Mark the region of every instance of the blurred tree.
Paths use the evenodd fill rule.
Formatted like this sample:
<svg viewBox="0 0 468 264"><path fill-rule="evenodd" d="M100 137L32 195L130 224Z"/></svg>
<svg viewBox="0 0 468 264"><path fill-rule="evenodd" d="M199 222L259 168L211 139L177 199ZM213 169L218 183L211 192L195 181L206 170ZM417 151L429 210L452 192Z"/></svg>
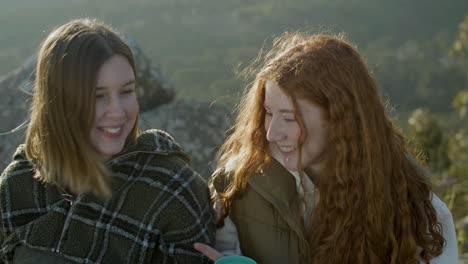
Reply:
<svg viewBox="0 0 468 264"><path fill-rule="evenodd" d="M452 164L449 169L449 173L454 176L457 183L454 185L449 193L449 205L454 214L463 216L468 214L467 210L468 200L468 128L466 114L468 106L468 90L462 91L455 97L453 105L458 113L461 121L465 124L464 128L459 129L449 141L448 150L448 155ZM458 239L460 254L464 251L468 252L467 243L467 236L468 230L464 229L462 223L458 227Z"/></svg>
<svg viewBox="0 0 468 264"><path fill-rule="evenodd" d="M416 107L423 107L428 108L437 113L447 113L452 111L450 104L457 92L464 88L466 78L465 73L447 54L450 44L447 36L444 41L439 39L443 37L436 36L430 41L419 41L411 39L405 42L396 48L390 48L389 43L390 39L383 39L374 41L367 44L364 49L365 54L369 57L370 66L374 69L375 76L382 93L388 96L396 106L399 113L408 112Z"/></svg>
<svg viewBox="0 0 468 264"><path fill-rule="evenodd" d="M468 104L468 92L467 79L465 77L464 89L459 91L453 98L452 105L458 120L458 125L455 127L442 127L432 114L426 109L416 109L411 115L408 121L409 125L409 131L414 144L424 150L428 159L428 165L432 172L431 179L437 193L446 201L449 208L454 216L455 220L461 219L467 215L468 193L468 124L467 120ZM460 30L451 48L449 53L452 58L456 60L457 64L468 78L468 14L460 25ZM464 244L466 230L459 230L459 238L460 252L464 251L460 245Z"/></svg>
<svg viewBox="0 0 468 264"><path fill-rule="evenodd" d="M447 152L447 140L444 136L442 128L437 120L433 117L428 109L424 108L419 108L411 113L408 121L409 125L409 135L417 149L423 149L428 167L435 171L441 171L447 169L450 165L450 164Z"/></svg>
<svg viewBox="0 0 468 264"><path fill-rule="evenodd" d="M465 113L468 106L468 91L461 91L454 99L453 104L458 115L462 128L454 130L449 127L442 127L440 123L428 109L419 108L412 112L408 121L409 125L409 134L411 139L411 143L415 145L417 149L422 149L430 172L430 179L435 192L446 202L454 217L455 222L467 216L468 192L468 130L466 124L467 119ZM456 232L459 234L460 251L462 252L461 244L463 246L466 237L462 236L466 230Z"/></svg>
<svg viewBox="0 0 468 264"><path fill-rule="evenodd" d="M461 23L459 27L460 29L458 33L458 36L456 40L453 45L452 51L452 54L464 60L468 59L468 13L465 17L464 21Z"/></svg>
<svg viewBox="0 0 468 264"><path fill-rule="evenodd" d="M459 114L460 118L464 118L467 114L468 110L468 90L464 90L466 91L460 91L455 98L453 102L453 105Z"/></svg>

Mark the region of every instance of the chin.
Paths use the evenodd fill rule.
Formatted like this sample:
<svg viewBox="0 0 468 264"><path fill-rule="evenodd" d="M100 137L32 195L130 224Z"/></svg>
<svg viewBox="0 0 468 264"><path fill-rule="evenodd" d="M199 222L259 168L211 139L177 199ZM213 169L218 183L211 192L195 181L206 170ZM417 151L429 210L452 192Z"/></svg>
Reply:
<svg viewBox="0 0 468 264"><path fill-rule="evenodd" d="M123 146L118 148L114 148L110 149L110 148L105 149L101 149L100 152L101 153L104 155L108 156L112 156L117 154L121 152L123 150Z"/></svg>

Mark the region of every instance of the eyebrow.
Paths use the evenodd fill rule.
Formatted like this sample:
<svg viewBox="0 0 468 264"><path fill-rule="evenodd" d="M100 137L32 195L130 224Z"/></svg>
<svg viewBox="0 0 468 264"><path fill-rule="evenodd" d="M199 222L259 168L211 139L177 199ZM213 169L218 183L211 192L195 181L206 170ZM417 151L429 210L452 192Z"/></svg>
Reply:
<svg viewBox="0 0 468 264"><path fill-rule="evenodd" d="M124 83L121 87L124 87L129 85L134 84L137 82L133 79L134 80L130 80ZM102 90L106 88L106 87L101 86L97 86L96 89L97 90Z"/></svg>
<svg viewBox="0 0 468 264"><path fill-rule="evenodd" d="M279 112L282 113L293 113L294 115L295 111L291 109L280 109ZM268 106L264 104L264 108L270 109L269 108Z"/></svg>

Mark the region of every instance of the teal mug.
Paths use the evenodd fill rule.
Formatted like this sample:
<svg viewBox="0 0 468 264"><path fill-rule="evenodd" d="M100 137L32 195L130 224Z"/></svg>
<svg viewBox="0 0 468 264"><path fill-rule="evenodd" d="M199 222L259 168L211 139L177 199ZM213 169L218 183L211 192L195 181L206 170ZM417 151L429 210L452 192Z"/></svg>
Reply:
<svg viewBox="0 0 468 264"><path fill-rule="evenodd" d="M216 261L215 264L257 264L253 259L243 256L224 256Z"/></svg>

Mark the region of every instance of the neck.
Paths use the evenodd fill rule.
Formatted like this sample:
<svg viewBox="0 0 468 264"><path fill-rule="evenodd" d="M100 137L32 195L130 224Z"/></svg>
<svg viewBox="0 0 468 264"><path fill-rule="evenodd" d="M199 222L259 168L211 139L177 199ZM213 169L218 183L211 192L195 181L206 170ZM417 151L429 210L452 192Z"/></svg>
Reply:
<svg viewBox="0 0 468 264"><path fill-rule="evenodd" d="M311 168L305 168L304 171L309 178L314 184L315 185L318 178L318 171Z"/></svg>

